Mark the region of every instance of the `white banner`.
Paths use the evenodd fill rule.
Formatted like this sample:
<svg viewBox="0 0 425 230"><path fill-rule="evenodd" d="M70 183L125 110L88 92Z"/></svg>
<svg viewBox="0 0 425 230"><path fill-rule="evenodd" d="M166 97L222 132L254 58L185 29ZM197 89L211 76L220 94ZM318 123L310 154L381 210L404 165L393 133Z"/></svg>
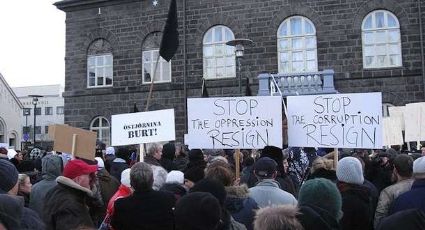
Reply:
<svg viewBox="0 0 425 230"><path fill-rule="evenodd" d="M405 141L407 142L411 142L424 141L425 139L425 103L411 103L406 105L404 111L405 135Z"/></svg>
<svg viewBox="0 0 425 230"><path fill-rule="evenodd" d="M259 149L271 144L282 148L282 98L278 96L261 96L259 97L234 97L212 98L200 98L188 99L187 103L188 111L188 133L185 137L186 144L191 148L226 149Z"/></svg>
<svg viewBox="0 0 425 230"><path fill-rule="evenodd" d="M405 130L404 114L405 106L390 106L392 107L388 107L388 109L390 117L391 117L397 120L398 123L400 123L401 129L404 130Z"/></svg>
<svg viewBox="0 0 425 230"><path fill-rule="evenodd" d="M383 145L387 146L396 145L403 145L404 141L403 140L402 129L401 124L398 117L386 117L384 118L383 119Z"/></svg>
<svg viewBox="0 0 425 230"><path fill-rule="evenodd" d="M112 146L116 146L149 143L155 142L175 140L175 130L174 109L168 109L166 110L159 110L155 111L134 113L114 115L112 117L112 125L111 130Z"/></svg>
<svg viewBox="0 0 425 230"><path fill-rule="evenodd" d="M289 146L300 147L366 148L376 149L382 147L382 98L381 93L360 93L358 94L334 94L324 95L292 96L288 97L288 141Z"/></svg>

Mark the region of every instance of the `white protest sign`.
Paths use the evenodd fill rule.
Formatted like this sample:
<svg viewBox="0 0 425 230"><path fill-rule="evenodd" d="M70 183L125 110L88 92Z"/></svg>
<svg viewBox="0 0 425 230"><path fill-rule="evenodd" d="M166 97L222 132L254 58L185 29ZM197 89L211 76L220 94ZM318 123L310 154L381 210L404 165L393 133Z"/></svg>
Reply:
<svg viewBox="0 0 425 230"><path fill-rule="evenodd" d="M399 122L401 126L402 130L405 130L404 114L405 106L390 106L392 107L388 107L388 109L390 117L395 118L393 119L399 120L396 122Z"/></svg>
<svg viewBox="0 0 425 230"><path fill-rule="evenodd" d="M383 145L385 146L398 145L403 145L404 141L403 140L402 132L402 128L400 123L398 117L384 117L383 120Z"/></svg>
<svg viewBox="0 0 425 230"><path fill-rule="evenodd" d="M159 110L155 111L134 113L114 115L112 117L112 125L111 130L112 146L116 146L149 143L155 142L175 140L175 130L174 109L168 109L166 110Z"/></svg>
<svg viewBox="0 0 425 230"><path fill-rule="evenodd" d="M190 148L227 149L260 149L267 145L282 146L282 98L278 96L263 96L259 97L233 97L211 98L200 98L188 99L187 103L188 111L188 133L185 139Z"/></svg>
<svg viewBox="0 0 425 230"><path fill-rule="evenodd" d="M405 141L408 142L413 142L425 140L425 103L410 103L412 104L407 104L405 107L404 113L405 133Z"/></svg>
<svg viewBox="0 0 425 230"><path fill-rule="evenodd" d="M288 142L289 146L300 147L318 147L351 148L382 148L382 98L381 93L362 93L360 94L336 94L322 95L294 96L288 97Z"/></svg>

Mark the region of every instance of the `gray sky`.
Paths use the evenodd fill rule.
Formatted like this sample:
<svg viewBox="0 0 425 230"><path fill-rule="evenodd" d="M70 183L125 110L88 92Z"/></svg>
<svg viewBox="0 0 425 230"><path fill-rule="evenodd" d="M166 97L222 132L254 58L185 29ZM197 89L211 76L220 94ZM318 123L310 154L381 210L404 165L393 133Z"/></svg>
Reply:
<svg viewBox="0 0 425 230"><path fill-rule="evenodd" d="M59 10L51 4L60 0L0 0L0 72L7 81L11 87L54 84L59 84L64 85L64 77L65 69L64 65L65 47L65 13Z"/></svg>

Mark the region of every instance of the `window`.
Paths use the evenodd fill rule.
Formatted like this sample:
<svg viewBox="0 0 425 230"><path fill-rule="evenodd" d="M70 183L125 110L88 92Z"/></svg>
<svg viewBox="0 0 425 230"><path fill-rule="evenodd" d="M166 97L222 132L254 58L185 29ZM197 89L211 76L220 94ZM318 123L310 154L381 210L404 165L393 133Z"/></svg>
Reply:
<svg viewBox="0 0 425 230"><path fill-rule="evenodd" d="M107 145L111 144L110 143L110 128L109 123L107 119L103 117L97 117L91 122L90 129L92 131L93 131L97 133L97 140L101 141Z"/></svg>
<svg viewBox="0 0 425 230"><path fill-rule="evenodd" d="M30 132L30 127L28 126L23 126L23 134L29 134Z"/></svg>
<svg viewBox="0 0 425 230"><path fill-rule="evenodd" d="M41 126L35 126L35 133L37 134L41 134Z"/></svg>
<svg viewBox="0 0 425 230"><path fill-rule="evenodd" d="M53 107L45 107L45 115L53 115Z"/></svg>
<svg viewBox="0 0 425 230"><path fill-rule="evenodd" d="M235 49L234 47L226 45L226 42L234 39L234 35L232 31L227 27L222 25L218 25L211 28L206 32L203 38L203 68L204 78L207 79L232 78L236 77L236 70Z"/></svg>
<svg viewBox="0 0 425 230"><path fill-rule="evenodd" d="M402 66L401 48L400 29L398 19L393 14L388 11L382 10L377 10L368 14L364 19L362 25L362 35L363 57L363 64L364 68L374 68L397 67Z"/></svg>
<svg viewBox="0 0 425 230"><path fill-rule="evenodd" d="M148 35L143 43L142 53L142 57L143 61L142 60L143 78L143 83L151 83L152 77L156 78L153 81L157 83L166 82L171 82L171 61L169 62L166 61L160 56L157 68L156 63L158 59L159 54L159 50L161 38L161 32L156 32ZM156 71L154 76L155 66L156 68Z"/></svg>
<svg viewBox="0 0 425 230"><path fill-rule="evenodd" d="M48 130L49 126L45 126L45 132L43 133L48 134Z"/></svg>
<svg viewBox="0 0 425 230"><path fill-rule="evenodd" d="M29 108L24 108L23 111L23 115L26 116L32 115L31 114L31 109Z"/></svg>
<svg viewBox="0 0 425 230"><path fill-rule="evenodd" d="M64 107L62 106L58 106L56 109L56 114L59 115L63 115L64 113Z"/></svg>
<svg viewBox="0 0 425 230"><path fill-rule="evenodd" d="M88 50L87 69L87 85L89 88L100 87L105 87L112 86L113 82L113 61L112 48L106 40L102 39L96 39L90 46Z"/></svg>
<svg viewBox="0 0 425 230"><path fill-rule="evenodd" d="M38 106L35 110L35 115L41 115L41 108L39 107Z"/></svg>
<svg viewBox="0 0 425 230"><path fill-rule="evenodd" d="M277 40L278 48L278 71L281 73L313 72L318 70L317 59L317 49L316 32L314 24L307 18L300 16L293 16L282 22L278 29L277 35L278 41Z"/></svg>

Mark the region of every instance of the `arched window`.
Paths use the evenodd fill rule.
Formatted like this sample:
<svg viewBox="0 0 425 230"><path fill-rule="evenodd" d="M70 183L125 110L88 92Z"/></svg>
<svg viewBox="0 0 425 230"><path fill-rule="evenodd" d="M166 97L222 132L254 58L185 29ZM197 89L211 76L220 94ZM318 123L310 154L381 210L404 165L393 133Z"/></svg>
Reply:
<svg viewBox="0 0 425 230"><path fill-rule="evenodd" d="M222 25L218 25L209 29L205 34L203 38L203 70L205 79L232 78L236 77L236 70L235 51L234 47L226 45L226 42L234 39L234 35L232 31L227 27Z"/></svg>
<svg viewBox="0 0 425 230"><path fill-rule="evenodd" d="M317 59L317 49L316 32L314 24L307 18L300 16L293 16L283 21L281 25L279 26L277 34L278 42L278 71L281 73L313 72L318 70Z"/></svg>
<svg viewBox="0 0 425 230"><path fill-rule="evenodd" d="M90 46L88 50L87 61L87 87L91 88L100 87L108 87L113 85L113 61L112 48L110 44L104 39L98 39L93 41Z"/></svg>
<svg viewBox="0 0 425 230"><path fill-rule="evenodd" d="M397 67L402 66L402 64L400 30L399 22L395 15L388 11L384 10L376 10L368 14L364 19L362 25L362 35L363 57L363 64L364 68L374 68Z"/></svg>
<svg viewBox="0 0 425 230"><path fill-rule="evenodd" d="M162 34L161 32L153 32L148 35L145 39L142 46L142 57L143 61L142 64L143 74L142 78L144 83L151 83L152 77L156 78L153 81L157 83L166 82L171 82L171 61L169 62L165 61L162 57L159 57L159 60L155 75L156 76L152 76L155 70L155 66L159 55L159 51Z"/></svg>
<svg viewBox="0 0 425 230"><path fill-rule="evenodd" d="M110 126L108 120L104 117L97 117L93 119L90 125L90 130L96 132L97 134L97 140L101 141L107 145L111 144L110 143Z"/></svg>

